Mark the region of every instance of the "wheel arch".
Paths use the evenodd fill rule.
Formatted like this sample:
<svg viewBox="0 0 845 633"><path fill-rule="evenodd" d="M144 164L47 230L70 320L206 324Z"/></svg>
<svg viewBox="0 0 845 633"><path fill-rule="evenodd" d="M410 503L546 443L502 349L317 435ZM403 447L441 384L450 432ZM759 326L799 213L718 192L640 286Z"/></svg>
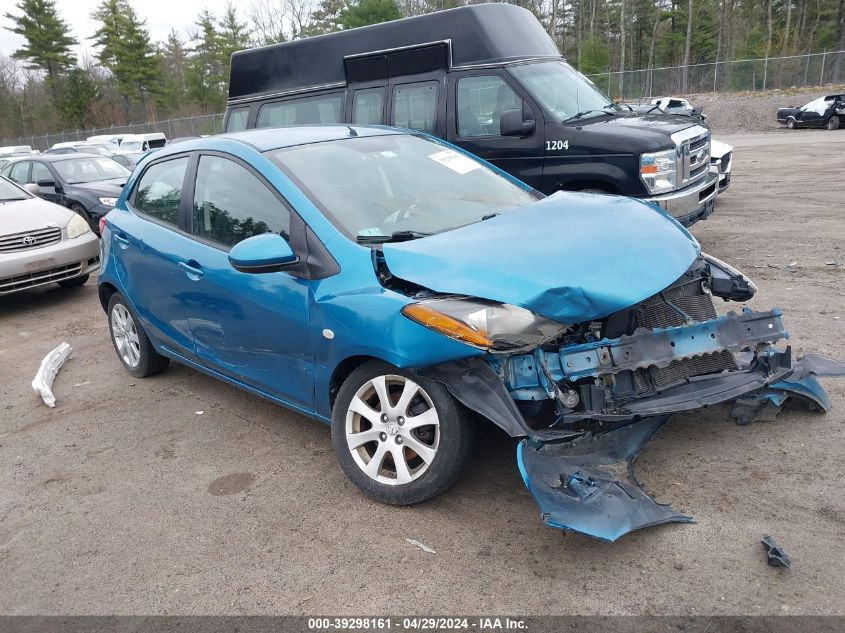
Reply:
<svg viewBox="0 0 845 633"><path fill-rule="evenodd" d="M340 361L335 367L329 381L329 404L331 409L333 409L338 392L345 381L353 371L365 363L374 360L378 360L383 361L383 359L370 355L366 355L360 354L347 357Z"/></svg>
<svg viewBox="0 0 845 633"><path fill-rule="evenodd" d="M98 286L98 292L99 300L104 312L107 312L109 302L112 296L119 291L113 284L106 282L101 282Z"/></svg>

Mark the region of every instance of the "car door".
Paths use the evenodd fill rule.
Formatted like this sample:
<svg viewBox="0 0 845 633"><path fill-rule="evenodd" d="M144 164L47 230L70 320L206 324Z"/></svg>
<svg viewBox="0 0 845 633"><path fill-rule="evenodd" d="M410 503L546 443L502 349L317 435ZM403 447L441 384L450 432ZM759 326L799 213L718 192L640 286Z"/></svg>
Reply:
<svg viewBox="0 0 845 633"><path fill-rule="evenodd" d="M43 162L33 161L31 171L27 182L36 184L40 181L53 181L53 186L39 186L38 191L39 197L61 205L66 205L66 198L63 193L63 189L56 174L52 172L50 168Z"/></svg>
<svg viewBox="0 0 845 633"><path fill-rule="evenodd" d="M148 334L163 347L176 355L195 361L193 338L184 307L193 289L193 282L186 277L185 270L180 266L184 260L183 249L192 241L182 229L185 225L185 213L182 208L184 187L191 159L188 153L149 164L134 186L127 203L132 213L115 213L111 233L111 247L117 266L117 274L130 301L141 319Z"/></svg>
<svg viewBox="0 0 845 633"><path fill-rule="evenodd" d="M190 223L193 239L180 250L184 275L191 289L183 295L183 302L190 323L197 355L206 366L227 376L299 407L309 409L313 408L313 372L309 325L310 283L292 271L258 274L238 272L228 262L228 253L232 246L249 237L269 232L278 233L290 240L292 227L300 226L298 219L279 195L258 173L245 163L227 154L204 153L199 157L193 188Z"/></svg>
<svg viewBox="0 0 845 633"><path fill-rule="evenodd" d="M492 163L537 189L541 188L543 163L543 128L540 110L536 108L503 75L488 71L484 73L463 73L450 75L450 113L448 120L450 141ZM524 120L535 120L535 129L531 134L524 136L501 136L500 131L500 122L503 111L521 109Z"/></svg>

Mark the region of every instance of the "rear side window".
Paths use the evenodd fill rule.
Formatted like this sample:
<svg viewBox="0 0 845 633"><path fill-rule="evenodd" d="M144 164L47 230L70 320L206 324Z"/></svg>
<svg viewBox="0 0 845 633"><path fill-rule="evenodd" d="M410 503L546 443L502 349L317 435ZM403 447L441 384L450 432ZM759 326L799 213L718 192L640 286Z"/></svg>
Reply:
<svg viewBox="0 0 845 633"><path fill-rule="evenodd" d="M239 108L230 111L226 124L226 132L235 132L245 130L247 129L247 125L249 112L249 108Z"/></svg>
<svg viewBox="0 0 845 633"><path fill-rule="evenodd" d="M138 211L164 222L178 227L179 221L179 212L181 201L184 178L189 160L187 156L151 165L144 173L137 186L133 205Z"/></svg>
<svg viewBox="0 0 845 633"><path fill-rule="evenodd" d="M27 180L29 168L31 163L28 160L13 164L13 165L9 173L9 178L14 181L20 184L25 184Z"/></svg>
<svg viewBox="0 0 845 633"><path fill-rule="evenodd" d="M475 76L462 78L458 81L457 94L458 133L459 137L496 136L500 135L500 120L503 112L512 109L522 109L522 100L504 80L497 76Z"/></svg>
<svg viewBox="0 0 845 633"><path fill-rule="evenodd" d="M385 90L382 88L374 88L370 89L358 90L354 93L352 119L352 123L364 125L373 124L382 124L384 121L384 112Z"/></svg>
<svg viewBox="0 0 845 633"><path fill-rule="evenodd" d="M230 247L247 238L260 234L272 232L289 239L290 229L290 212L264 183L244 167L230 160L216 156L201 156L198 166L194 199L192 231L194 235L213 241L225 247Z"/></svg>
<svg viewBox="0 0 845 633"><path fill-rule="evenodd" d="M316 124L331 124L341 122L342 93L289 100L266 104L260 108L256 127L279 127L295 125Z"/></svg>
<svg viewBox="0 0 845 633"><path fill-rule="evenodd" d="M436 110L438 94L438 83L433 81L421 83L395 86L393 102L393 122L395 126L417 130L428 133L433 133L436 121Z"/></svg>

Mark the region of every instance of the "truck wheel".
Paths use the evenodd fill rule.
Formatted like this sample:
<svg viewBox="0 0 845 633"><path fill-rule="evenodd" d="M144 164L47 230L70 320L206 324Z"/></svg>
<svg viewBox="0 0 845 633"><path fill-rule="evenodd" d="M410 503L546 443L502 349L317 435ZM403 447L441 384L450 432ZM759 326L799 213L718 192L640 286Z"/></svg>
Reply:
<svg viewBox="0 0 845 633"><path fill-rule="evenodd" d="M334 405L332 419L332 439L337 459L346 476L362 491L381 502L396 505L408 505L426 500L442 493L458 479L471 455L473 428L459 405L443 385L375 359L364 364L350 374L341 387Z"/></svg>
<svg viewBox="0 0 845 633"><path fill-rule="evenodd" d="M827 125L827 130L835 130L839 128L840 124L840 120L838 116L834 115L829 118Z"/></svg>
<svg viewBox="0 0 845 633"><path fill-rule="evenodd" d="M786 125L788 129L793 130L797 128L797 123L795 119L793 117L789 117L786 122Z"/></svg>

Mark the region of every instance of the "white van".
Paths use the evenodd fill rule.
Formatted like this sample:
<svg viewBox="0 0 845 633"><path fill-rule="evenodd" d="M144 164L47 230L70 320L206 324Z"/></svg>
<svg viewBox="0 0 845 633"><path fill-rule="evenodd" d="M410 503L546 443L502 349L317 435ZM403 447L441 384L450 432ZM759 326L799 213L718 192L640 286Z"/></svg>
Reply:
<svg viewBox="0 0 845 633"><path fill-rule="evenodd" d="M128 134L123 136L120 145L120 152L144 152L150 149L155 149L164 147L167 143L167 137L162 133L149 133L145 134Z"/></svg>

